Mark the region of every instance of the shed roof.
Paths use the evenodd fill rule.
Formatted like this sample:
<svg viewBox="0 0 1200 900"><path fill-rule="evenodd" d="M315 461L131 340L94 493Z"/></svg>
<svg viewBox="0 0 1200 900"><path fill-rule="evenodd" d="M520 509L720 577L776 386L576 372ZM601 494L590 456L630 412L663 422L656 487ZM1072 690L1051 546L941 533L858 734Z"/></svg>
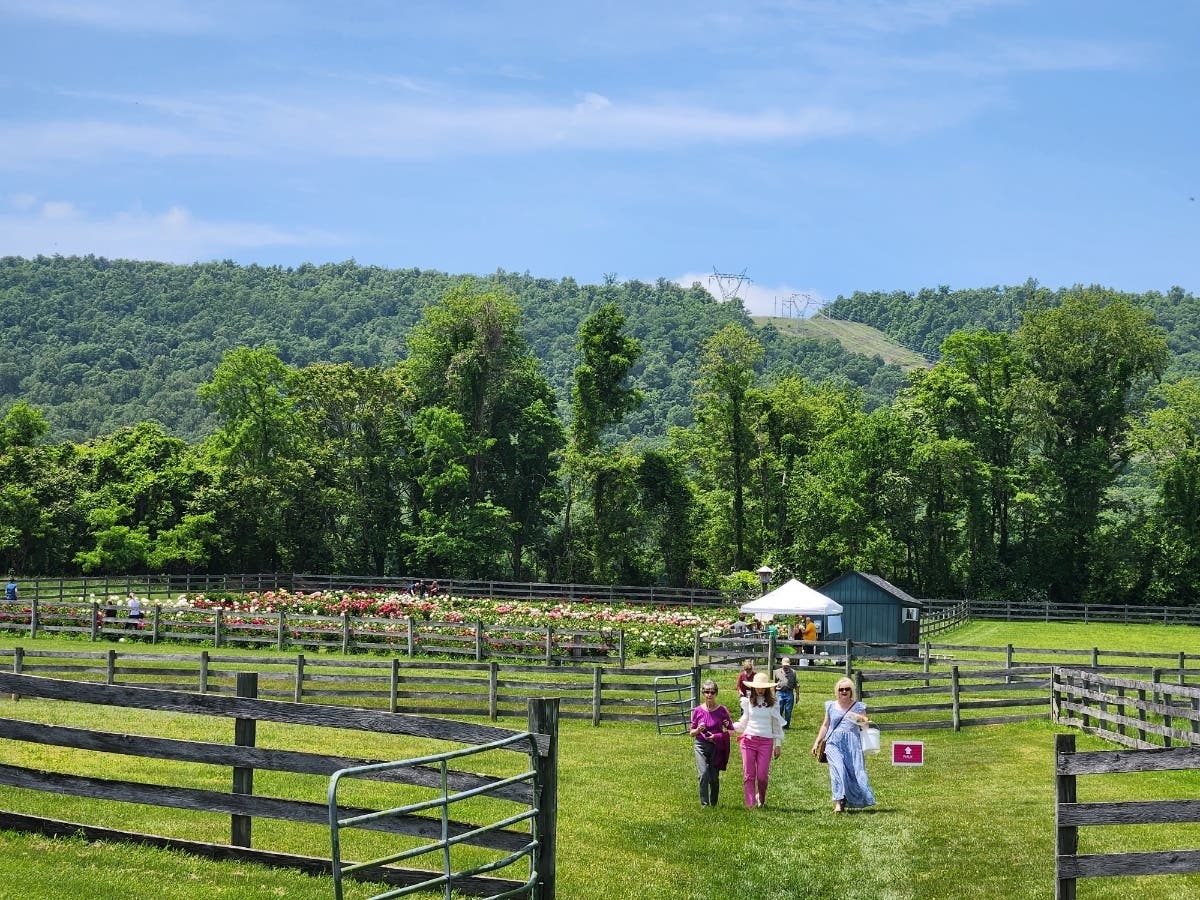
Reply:
<svg viewBox="0 0 1200 900"><path fill-rule="evenodd" d="M855 576L867 581L894 598L904 606L923 608L924 604L901 589L879 576L858 571L851 571L834 579L822 588L823 589L850 577Z"/></svg>

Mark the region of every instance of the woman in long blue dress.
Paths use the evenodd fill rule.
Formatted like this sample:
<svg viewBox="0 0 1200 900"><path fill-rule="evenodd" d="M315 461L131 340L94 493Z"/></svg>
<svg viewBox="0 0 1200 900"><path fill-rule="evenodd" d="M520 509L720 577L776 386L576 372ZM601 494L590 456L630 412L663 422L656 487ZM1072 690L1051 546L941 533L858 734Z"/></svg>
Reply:
<svg viewBox="0 0 1200 900"><path fill-rule="evenodd" d="M860 736L860 727L867 726L866 706L855 698L854 683L848 678L841 678L835 686L835 700L825 701L825 717L812 748L813 756L819 756L821 739L825 738L825 752L828 764L834 813L841 813L847 808L863 808L875 805L875 798L867 777Z"/></svg>

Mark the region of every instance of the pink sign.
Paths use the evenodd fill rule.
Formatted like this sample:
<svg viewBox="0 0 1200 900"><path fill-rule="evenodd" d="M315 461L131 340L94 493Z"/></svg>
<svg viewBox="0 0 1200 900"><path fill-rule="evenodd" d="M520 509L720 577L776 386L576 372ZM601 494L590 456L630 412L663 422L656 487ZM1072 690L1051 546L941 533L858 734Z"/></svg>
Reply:
<svg viewBox="0 0 1200 900"><path fill-rule="evenodd" d="M892 760L894 765L903 766L923 766L923 741L908 741L906 742L892 742Z"/></svg>

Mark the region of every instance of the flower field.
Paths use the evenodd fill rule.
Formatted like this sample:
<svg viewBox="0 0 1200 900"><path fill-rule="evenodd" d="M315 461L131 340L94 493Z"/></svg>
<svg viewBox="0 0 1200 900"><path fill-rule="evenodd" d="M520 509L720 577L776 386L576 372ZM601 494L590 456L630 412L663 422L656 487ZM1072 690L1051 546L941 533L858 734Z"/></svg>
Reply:
<svg viewBox="0 0 1200 900"><path fill-rule="evenodd" d="M380 620L403 620L411 616L416 620L472 626L477 622L500 628L553 628L568 631L588 631L615 638L618 631L624 630L626 651L631 656L690 656L696 631L718 633L730 625L735 615L735 610L631 606L587 602L538 604L438 595L419 597L404 593L377 594L345 591L302 593L269 591L242 595L180 595L175 604L198 610L224 609L228 624L283 612L291 616L344 616Z"/></svg>

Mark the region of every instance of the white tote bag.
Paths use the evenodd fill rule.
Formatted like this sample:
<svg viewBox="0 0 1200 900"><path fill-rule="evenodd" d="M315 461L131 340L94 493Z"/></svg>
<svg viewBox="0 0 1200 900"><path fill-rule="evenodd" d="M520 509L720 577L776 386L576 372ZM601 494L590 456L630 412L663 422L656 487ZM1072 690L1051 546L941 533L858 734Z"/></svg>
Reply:
<svg viewBox="0 0 1200 900"><path fill-rule="evenodd" d="M880 734L879 730L873 727L869 727L865 729L860 729L860 738L863 752L874 754L880 752L881 747Z"/></svg>

